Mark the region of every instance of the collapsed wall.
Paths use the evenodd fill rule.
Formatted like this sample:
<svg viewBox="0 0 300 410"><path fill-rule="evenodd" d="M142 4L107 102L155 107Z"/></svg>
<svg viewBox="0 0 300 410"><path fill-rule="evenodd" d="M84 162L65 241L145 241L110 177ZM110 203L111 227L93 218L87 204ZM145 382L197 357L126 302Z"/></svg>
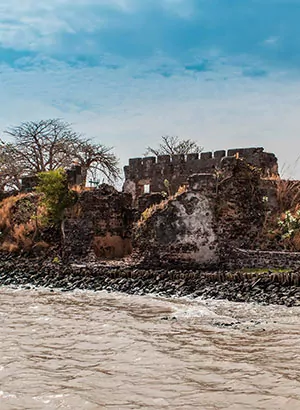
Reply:
<svg viewBox="0 0 300 410"><path fill-rule="evenodd" d="M202 193L198 192L186 192L173 199L167 201L162 207L158 207L149 217L141 221L136 227L134 244L144 260L159 265L165 263L179 263L181 264L194 262L205 266L217 264L219 260L218 255L218 246L216 230L214 218L214 211L213 202Z"/></svg>
<svg viewBox="0 0 300 410"><path fill-rule="evenodd" d="M263 148L240 150L243 154L222 156L215 153L211 160L219 159L218 168L214 167L201 172L190 174L175 174L175 180L179 183L178 177L186 179L187 191L174 195L167 199L159 192L153 192L139 197L139 210L132 204L132 195L128 192L119 192L105 184L94 190L81 193L77 204L69 213L65 225L66 236L65 245L65 254L77 258L82 258L94 256L103 259L121 258L134 252L151 265L176 264L181 266L185 264L209 267L253 266L254 259L262 264L268 260L256 253L241 254L239 250L261 250L261 245L265 239L263 230L267 215L278 212L276 180L264 178L268 175L278 175L276 155L264 153ZM159 162L155 163L154 168L148 167L147 175L156 175ZM135 186L140 182L139 177L146 175L143 168L140 173L136 175L136 182L127 180ZM279 255L273 258L276 265L285 259ZM136 216L141 214L143 218L135 225ZM161 172L157 185L166 175ZM242 156L250 156L252 163ZM226 154L234 154L235 150L231 150ZM156 187L153 178L151 187ZM200 157L201 168L204 163ZM198 167L189 167L190 171Z"/></svg>
<svg viewBox="0 0 300 410"><path fill-rule="evenodd" d="M260 148L240 150L243 156L230 149L225 156L219 151L209 158L192 159L190 155L182 164L186 172L181 174L178 167L173 180L180 185L184 178L188 187L187 191L163 201L164 197L160 192L152 192L139 198L140 211L133 207L131 192L119 192L105 184L94 190L81 193L77 204L68 215L65 225L66 236L65 247L65 254L81 258L93 255L103 259L121 258L132 252L132 230L134 225L134 251L152 264L156 261L182 264L186 263L207 266L226 264L236 248L254 249L258 246L266 212L266 207L276 209L276 187L261 176L277 173L277 161L275 155L266 153ZM146 158L143 166L139 160L140 171L136 176L136 182L127 180L133 184L140 184L140 176L152 175L151 187L157 190L165 176L164 172L173 170L176 163L173 157L172 163L165 159L173 167L161 168L161 158L152 167L148 164L145 171ZM135 216L147 208L149 204L153 206L138 224L134 224ZM201 169L205 165L206 172L191 173L196 169ZM267 204L263 201L264 195L271 199ZM251 158L252 164L242 157L247 155ZM256 161L260 168L252 165ZM217 160L219 168L214 167ZM159 179L156 174L160 168Z"/></svg>
<svg viewBox="0 0 300 410"><path fill-rule="evenodd" d="M66 257L78 258L95 257L106 259L122 258L132 252L131 237L131 233L134 216L134 212L131 206L132 199L130 194L120 193L112 187L106 184L101 184L98 189L82 191L79 196L77 204L69 210L65 222L65 239L64 252Z"/></svg>
<svg viewBox="0 0 300 410"><path fill-rule="evenodd" d="M82 169L80 165L76 165L74 164L69 168L65 168L67 178L68 186L71 187L81 185L82 181ZM33 192L38 184L38 176L35 174L31 175L24 175L21 179L21 192Z"/></svg>
<svg viewBox="0 0 300 410"><path fill-rule="evenodd" d="M135 245L146 260L156 260L158 264L166 262L175 263L182 263L187 262L205 267L210 266L225 266L232 258L233 251L240 248L247 249L255 249L260 243L262 230L266 214L274 204L273 200L267 203L263 199L267 191L271 198L275 194L269 185L265 185L259 171L250 165L244 160L234 157L228 157L223 163L222 173L217 174L195 174L189 177L188 191L172 198L153 208L153 212L146 219L141 221L135 232Z"/></svg>

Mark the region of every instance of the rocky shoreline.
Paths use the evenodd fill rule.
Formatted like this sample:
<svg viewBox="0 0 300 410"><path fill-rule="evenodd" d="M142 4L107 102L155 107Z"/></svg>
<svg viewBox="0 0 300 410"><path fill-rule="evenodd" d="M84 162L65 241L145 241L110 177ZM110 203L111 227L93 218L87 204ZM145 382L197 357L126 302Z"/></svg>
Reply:
<svg viewBox="0 0 300 410"><path fill-rule="evenodd" d="M150 294L155 294L166 297L178 297L187 296L193 298L199 297L205 299L225 299L238 302L255 302L265 304L278 304L288 306L300 306L300 273L296 271L263 271L211 272L187 269L183 270L168 268L159 269L146 266L110 266L98 264L63 264L47 260L19 258L11 258L0 261L0 286L15 286L24 288L43 287L65 291L72 291L76 289L96 291L120 292L139 295Z"/></svg>

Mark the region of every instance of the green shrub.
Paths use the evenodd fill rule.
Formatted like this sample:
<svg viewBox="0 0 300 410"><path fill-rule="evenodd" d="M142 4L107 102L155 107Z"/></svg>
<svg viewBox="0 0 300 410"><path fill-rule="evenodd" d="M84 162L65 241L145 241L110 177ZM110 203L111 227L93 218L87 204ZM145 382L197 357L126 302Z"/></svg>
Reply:
<svg viewBox="0 0 300 410"><path fill-rule="evenodd" d="M48 222L57 225L63 220L64 216L64 212L66 208L74 204L76 200L76 192L69 190L67 180L66 172L60 168L60 169L43 172L38 174L38 178L39 182L36 188L37 192L43 194L43 198L42 201L45 206L47 210Z"/></svg>

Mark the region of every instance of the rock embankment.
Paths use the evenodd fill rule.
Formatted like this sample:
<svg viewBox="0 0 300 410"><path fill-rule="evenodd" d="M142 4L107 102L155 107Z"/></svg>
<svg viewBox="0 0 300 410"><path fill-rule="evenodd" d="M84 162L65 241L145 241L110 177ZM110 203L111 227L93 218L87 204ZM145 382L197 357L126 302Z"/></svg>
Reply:
<svg viewBox="0 0 300 410"><path fill-rule="evenodd" d="M76 289L96 291L105 290L111 292L121 292L140 295L149 294L156 294L167 297L177 297L188 296L192 298L199 297L206 299L224 299L240 302L256 302L266 304L279 304L289 306L300 306L300 273L295 271L283 272L259 272L253 273L237 272L233 273L227 272L206 272L194 270L179 271L175 269L152 269L145 267L121 266L108 266L96 264L84 265L64 265L47 261L23 259L10 259L0 262L0 285L28 287L47 287L51 289L59 289L63 291L71 291Z"/></svg>

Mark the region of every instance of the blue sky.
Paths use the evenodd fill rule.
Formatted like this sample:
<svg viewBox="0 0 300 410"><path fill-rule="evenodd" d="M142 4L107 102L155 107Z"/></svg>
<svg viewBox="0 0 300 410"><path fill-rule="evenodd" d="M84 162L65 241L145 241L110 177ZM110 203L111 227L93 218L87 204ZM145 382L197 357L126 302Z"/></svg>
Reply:
<svg viewBox="0 0 300 410"><path fill-rule="evenodd" d="M157 145L161 135L175 135L196 140L207 150L249 146L262 146L278 155L285 176L300 177L300 169L293 167L300 153L300 123L299 119L300 99L300 0L43 0L40 5L34 0L0 0L0 129L25 121L54 117L59 117L71 122L75 129L100 142L114 147L123 164L131 157L142 155L147 145Z"/></svg>

